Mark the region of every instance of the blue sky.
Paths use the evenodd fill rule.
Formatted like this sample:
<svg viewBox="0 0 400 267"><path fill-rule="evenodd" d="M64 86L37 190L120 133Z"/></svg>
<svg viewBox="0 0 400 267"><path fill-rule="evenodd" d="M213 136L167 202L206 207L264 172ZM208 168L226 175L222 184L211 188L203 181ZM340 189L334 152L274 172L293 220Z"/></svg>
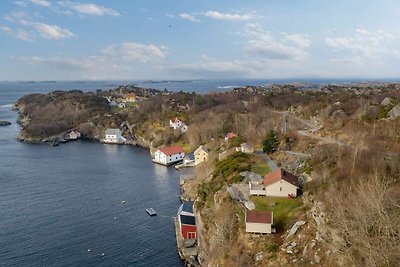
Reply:
<svg viewBox="0 0 400 267"><path fill-rule="evenodd" d="M0 5L0 80L78 80L82 79L99 80L123 79L258 78L268 79L275 78L398 78L400 73L400 3L396 0L371 1L367 0L217 0L132 0L106 1L84 0L80 1L66 0L51 1L47 0L1 0Z"/></svg>

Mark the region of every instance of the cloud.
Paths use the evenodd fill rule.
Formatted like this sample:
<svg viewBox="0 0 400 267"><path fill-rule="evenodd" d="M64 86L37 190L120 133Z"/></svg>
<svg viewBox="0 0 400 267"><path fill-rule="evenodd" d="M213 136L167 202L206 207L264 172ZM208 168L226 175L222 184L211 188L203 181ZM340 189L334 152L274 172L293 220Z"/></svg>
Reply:
<svg viewBox="0 0 400 267"><path fill-rule="evenodd" d="M23 1L14 1L14 4L19 6L22 7L27 7L27 3Z"/></svg>
<svg viewBox="0 0 400 267"><path fill-rule="evenodd" d="M102 50L102 54L113 58L117 58L121 60L128 61L138 61L143 63L160 60L166 57L167 53L166 48L162 46L151 45L153 44L148 45L134 42L124 42L117 46L113 45L109 46Z"/></svg>
<svg viewBox="0 0 400 267"><path fill-rule="evenodd" d="M276 38L270 33L264 30L260 25L249 22L239 34L249 39L244 49L249 55L259 57L265 60L304 60L308 56L308 52L305 49L311 45L311 41L304 35L298 34L284 34L284 38Z"/></svg>
<svg viewBox="0 0 400 267"><path fill-rule="evenodd" d="M114 9L90 3L81 3L66 1L60 1L59 4L60 5L71 10L80 13L78 14L93 16L102 16L106 15L115 16L120 16L120 14L116 11Z"/></svg>
<svg viewBox="0 0 400 267"><path fill-rule="evenodd" d="M24 12L14 12L4 17L9 23L17 24L25 29L12 29L8 26L8 34L22 40L27 41L32 41L36 38L32 31L36 32L40 36L46 39L53 40L63 40L72 38L77 36L69 30L56 25L51 25L41 22L37 22L32 20L28 14ZM3 28L2 30L7 33Z"/></svg>
<svg viewBox="0 0 400 267"><path fill-rule="evenodd" d="M131 78L129 76L132 71L148 66L154 66L148 64L164 59L167 55L166 48L162 46L151 45L131 42L124 42L117 45L112 45L108 46L94 54L81 57L77 57L61 55L46 57L39 56L23 57L13 57L18 60L46 69L53 70L57 70L61 73L75 79L77 78L88 79L102 79L125 78ZM139 65L140 62L144 64Z"/></svg>
<svg viewBox="0 0 400 267"><path fill-rule="evenodd" d="M241 21L245 21L254 19L253 15L249 14L242 14L244 15L239 14L221 13L217 11L208 11L204 13L202 13L202 14L207 17L214 19L220 20Z"/></svg>
<svg viewBox="0 0 400 267"><path fill-rule="evenodd" d="M30 2L32 2L34 4L39 5L45 7L50 7L51 5L52 4L48 1L44 0L30 0Z"/></svg>
<svg viewBox="0 0 400 267"><path fill-rule="evenodd" d="M22 29L17 29L15 30L10 28L6 26L0 26L0 30L1 30L7 34L21 40L29 42L33 41L35 38L35 36Z"/></svg>
<svg viewBox="0 0 400 267"><path fill-rule="evenodd" d="M284 40L285 40L292 43L297 45L300 47L306 48L310 46L311 45L311 41L309 40L307 36L298 34L286 34L285 32L284 37L285 35Z"/></svg>
<svg viewBox="0 0 400 267"><path fill-rule="evenodd" d="M183 19L188 20L194 22L198 22L201 20L197 19L194 15L192 15L185 13L181 13L179 16Z"/></svg>
<svg viewBox="0 0 400 267"><path fill-rule="evenodd" d="M367 61L374 60L376 63L381 64L391 56L398 57L399 55L396 42L396 38L392 35L383 31L369 31L365 29L357 29L353 36L338 36L325 38L325 43L331 48L333 53L338 54L336 58L332 58L331 62L345 63L359 65Z"/></svg>
<svg viewBox="0 0 400 267"><path fill-rule="evenodd" d="M76 36L72 33L72 32L67 29L62 28L56 25L50 25L43 23L38 23L36 22L32 24L32 26L43 38L47 39L58 40L69 39Z"/></svg>
<svg viewBox="0 0 400 267"><path fill-rule="evenodd" d="M258 23L247 23L237 34L247 40L242 49L245 51L240 58L232 59L219 59L205 55L200 56L201 59L199 63L194 63L178 64L169 68L172 74L185 75L194 78L206 78L247 77L269 77L282 78L287 77L293 73L304 73L303 67L306 62L305 60L309 55L306 49L312 45L307 35L297 33L291 34L286 33L274 35L265 30Z"/></svg>

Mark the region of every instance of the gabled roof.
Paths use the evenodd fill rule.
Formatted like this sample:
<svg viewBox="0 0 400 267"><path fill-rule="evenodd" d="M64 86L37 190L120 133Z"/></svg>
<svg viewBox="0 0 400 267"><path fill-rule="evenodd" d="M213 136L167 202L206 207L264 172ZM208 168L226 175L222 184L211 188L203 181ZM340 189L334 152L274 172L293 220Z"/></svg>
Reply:
<svg viewBox="0 0 400 267"><path fill-rule="evenodd" d="M283 169L278 169L264 176L264 186L267 186L279 181L282 179L289 183L298 187L298 177L290 173Z"/></svg>
<svg viewBox="0 0 400 267"><path fill-rule="evenodd" d="M238 136L234 133L231 132L227 133L225 137L228 139L231 139L236 137Z"/></svg>
<svg viewBox="0 0 400 267"><path fill-rule="evenodd" d="M194 160L194 154L192 153L188 154L186 154L186 158L190 160Z"/></svg>
<svg viewBox="0 0 400 267"><path fill-rule="evenodd" d="M185 201L183 202L182 211L185 211L190 213L193 213L193 202L191 201Z"/></svg>
<svg viewBox="0 0 400 267"><path fill-rule="evenodd" d="M170 120L172 123L181 122L177 117L175 118L174 118Z"/></svg>
<svg viewBox="0 0 400 267"><path fill-rule="evenodd" d="M191 225L195 225L195 217L192 216L180 215L180 218L181 224Z"/></svg>
<svg viewBox="0 0 400 267"><path fill-rule="evenodd" d="M200 150L201 150L208 154L208 150L203 147L204 146L200 146L193 152L196 153Z"/></svg>
<svg viewBox="0 0 400 267"><path fill-rule="evenodd" d="M272 224L273 222L273 215L272 211L261 211L247 210L246 215L246 223L263 223Z"/></svg>
<svg viewBox="0 0 400 267"><path fill-rule="evenodd" d="M159 148L158 150L165 154L165 155L170 156L176 154L183 153L184 151L182 147L178 146L171 146L167 147Z"/></svg>
<svg viewBox="0 0 400 267"><path fill-rule="evenodd" d="M122 132L118 129L112 129L110 128L106 130L105 133L107 135L118 135L116 134L120 133Z"/></svg>

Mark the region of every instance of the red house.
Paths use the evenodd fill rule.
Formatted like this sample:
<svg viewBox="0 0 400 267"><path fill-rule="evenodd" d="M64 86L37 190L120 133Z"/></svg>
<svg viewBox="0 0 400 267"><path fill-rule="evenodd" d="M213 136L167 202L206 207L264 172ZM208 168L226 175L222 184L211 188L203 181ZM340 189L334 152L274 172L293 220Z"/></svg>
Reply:
<svg viewBox="0 0 400 267"><path fill-rule="evenodd" d="M185 201L180 207L178 211L178 218L180 229L180 231L184 239L194 239L197 237L196 232L196 228L195 219L193 211L193 203L190 201Z"/></svg>

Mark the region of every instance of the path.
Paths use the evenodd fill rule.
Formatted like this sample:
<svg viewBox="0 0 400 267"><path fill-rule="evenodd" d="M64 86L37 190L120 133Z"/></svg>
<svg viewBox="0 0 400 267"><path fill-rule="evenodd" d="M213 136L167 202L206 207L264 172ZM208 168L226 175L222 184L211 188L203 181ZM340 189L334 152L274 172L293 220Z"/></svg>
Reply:
<svg viewBox="0 0 400 267"><path fill-rule="evenodd" d="M336 144L342 146L346 146L348 145L344 143L335 139L324 137L319 136L315 134L314 133L323 127L323 125L316 121L312 122L314 121L307 120L289 113L288 111L283 111L269 110L272 112L288 116L301 122L310 129L304 130L298 130L297 132L299 135L317 139L326 143L331 144Z"/></svg>
<svg viewBox="0 0 400 267"><path fill-rule="evenodd" d="M301 157L307 157L307 158L312 156L311 154L298 152L292 151L281 151L283 152L287 154L288 154Z"/></svg>
<svg viewBox="0 0 400 267"><path fill-rule="evenodd" d="M265 161L268 165L271 171L273 171L277 169L278 169L278 168L277 164L273 161L271 159L269 156L261 151L255 151L255 155L256 154L261 157L261 158L265 160Z"/></svg>

